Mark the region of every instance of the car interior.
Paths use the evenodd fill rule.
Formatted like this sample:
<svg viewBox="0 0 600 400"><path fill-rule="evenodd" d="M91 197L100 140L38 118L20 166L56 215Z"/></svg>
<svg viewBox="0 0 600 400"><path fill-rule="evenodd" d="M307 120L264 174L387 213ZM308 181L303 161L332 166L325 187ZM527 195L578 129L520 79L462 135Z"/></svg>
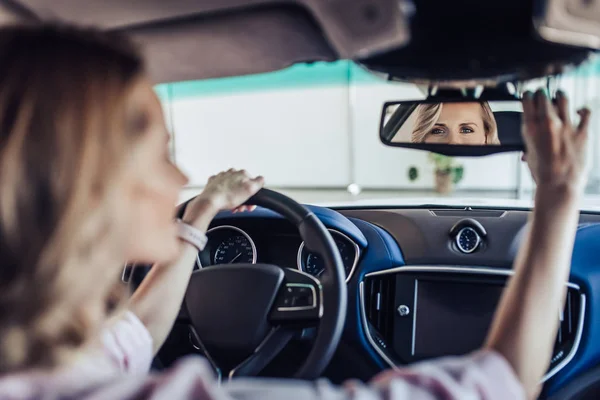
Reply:
<svg viewBox="0 0 600 400"><path fill-rule="evenodd" d="M260 207L251 213L221 212L210 225L207 247L199 254L178 319L153 365L158 370L168 367L184 356L198 354L208 358L222 382L242 376L259 376L307 379L327 378L338 384L349 379L369 380L380 371L446 355L463 355L481 346L526 229L531 207L496 207L458 202L399 205L366 204L322 206L301 204L276 191L264 189L247 202ZM0 0L0 20L3 24L60 20L130 34L145 50L150 75L158 84L268 73L298 64L351 60L373 75L389 81L410 82L424 88L425 97L411 102L392 98L380 107L380 125L363 134L379 136L383 145L464 157L479 157L505 152L526 151L520 136L521 110L493 105L519 102L526 81L539 79L551 87L554 78L590 60L600 47L600 2L560 0L445 1L425 0L219 0L131 0ZM549 368L543 379L542 399L594 399L600 397L600 263L596 257L600 244L600 212L582 210L564 308L555 312L560 324ZM478 103L489 102L497 123L500 145L459 145L395 140L419 104ZM152 266L126 265L122 280L135 289ZM176 212L182 216L185 203Z"/></svg>

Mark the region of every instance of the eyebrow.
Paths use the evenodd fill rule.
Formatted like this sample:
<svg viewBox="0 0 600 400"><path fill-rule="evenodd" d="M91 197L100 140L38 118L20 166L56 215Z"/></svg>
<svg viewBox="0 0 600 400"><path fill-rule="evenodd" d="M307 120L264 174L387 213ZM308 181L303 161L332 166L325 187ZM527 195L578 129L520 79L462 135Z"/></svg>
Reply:
<svg viewBox="0 0 600 400"><path fill-rule="evenodd" d="M464 122L459 124L462 126L463 125L472 125L479 126L474 122Z"/></svg>

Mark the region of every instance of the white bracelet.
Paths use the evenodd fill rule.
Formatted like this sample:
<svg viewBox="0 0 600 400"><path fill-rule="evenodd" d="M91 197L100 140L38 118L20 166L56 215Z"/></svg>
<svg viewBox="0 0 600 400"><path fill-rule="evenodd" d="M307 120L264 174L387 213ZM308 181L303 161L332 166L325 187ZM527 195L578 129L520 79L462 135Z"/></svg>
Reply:
<svg viewBox="0 0 600 400"><path fill-rule="evenodd" d="M198 251L202 251L205 247L208 241L207 237L203 232L196 228L184 222L180 219L176 220L178 227L178 237L182 240L190 244L198 249Z"/></svg>

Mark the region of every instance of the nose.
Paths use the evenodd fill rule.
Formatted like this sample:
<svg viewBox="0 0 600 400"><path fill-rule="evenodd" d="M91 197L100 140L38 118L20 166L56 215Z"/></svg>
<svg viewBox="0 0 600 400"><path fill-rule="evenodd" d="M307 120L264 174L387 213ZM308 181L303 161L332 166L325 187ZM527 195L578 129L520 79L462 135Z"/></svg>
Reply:
<svg viewBox="0 0 600 400"><path fill-rule="evenodd" d="M456 132L453 130L449 131L448 140L447 144L452 145L459 145L463 144L463 143L460 133Z"/></svg>

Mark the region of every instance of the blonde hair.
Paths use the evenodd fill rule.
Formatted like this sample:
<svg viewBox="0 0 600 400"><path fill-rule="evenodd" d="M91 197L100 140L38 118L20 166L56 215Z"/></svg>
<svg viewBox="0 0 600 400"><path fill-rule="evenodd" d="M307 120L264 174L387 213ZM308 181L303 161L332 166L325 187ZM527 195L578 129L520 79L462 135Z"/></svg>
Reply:
<svg viewBox="0 0 600 400"><path fill-rule="evenodd" d="M442 111L443 103L431 103L429 104L419 104L415 110L417 117L411 139L411 143L424 143L427 136L438 120ZM486 144L500 145L500 141L498 135L497 124L489 103L487 101L479 102L482 109L482 117L484 126L484 130L486 138Z"/></svg>
<svg viewBox="0 0 600 400"><path fill-rule="evenodd" d="M130 141L140 133L139 117L132 114L127 102L132 87L143 75L143 62L130 42L116 35L84 29L45 25L0 28L0 261L0 374L26 369L54 367L95 336L107 313L107 303L118 279L120 254L111 254L123 240L120 224L117 190Z"/></svg>

